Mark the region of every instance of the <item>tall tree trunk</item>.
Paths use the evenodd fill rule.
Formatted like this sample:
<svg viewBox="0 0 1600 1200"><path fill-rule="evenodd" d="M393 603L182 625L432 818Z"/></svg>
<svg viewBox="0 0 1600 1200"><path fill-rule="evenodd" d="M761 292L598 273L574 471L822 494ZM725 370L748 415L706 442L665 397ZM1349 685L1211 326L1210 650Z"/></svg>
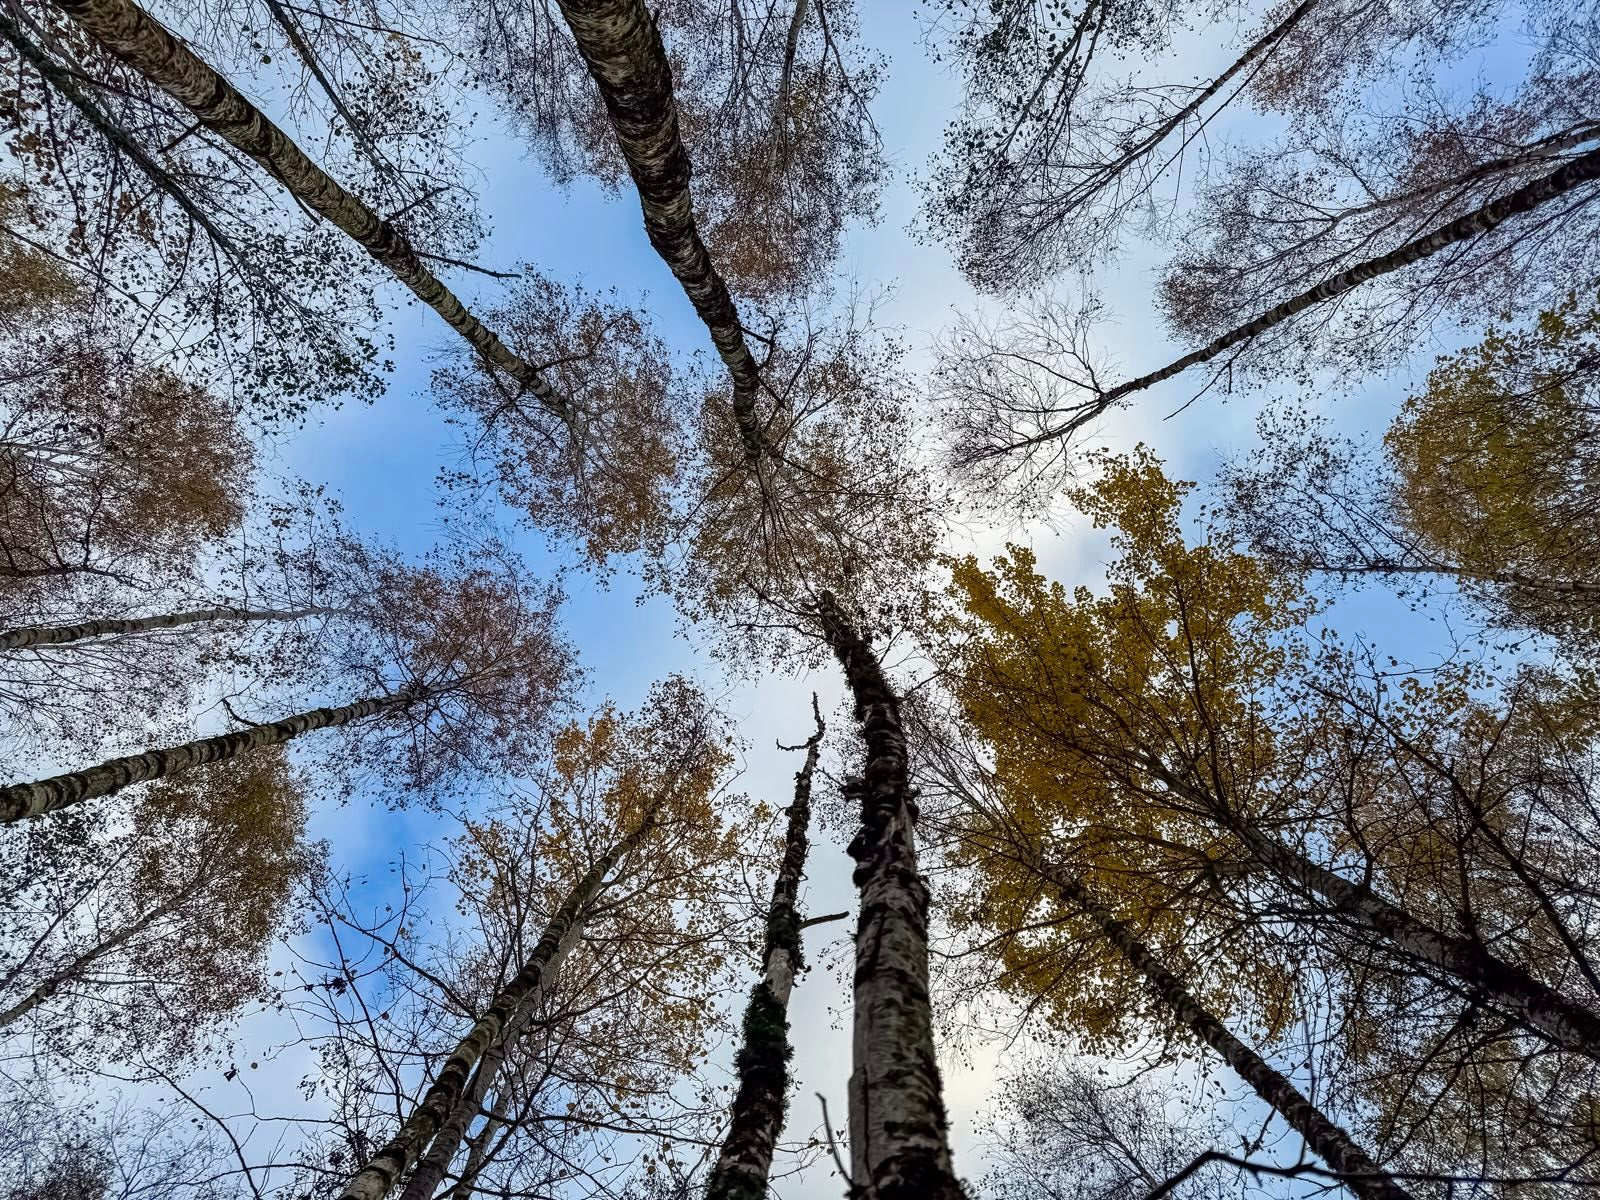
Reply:
<svg viewBox="0 0 1600 1200"><path fill-rule="evenodd" d="M1571 160L1555 170L1381 256L1362 262L1283 302L1164 367L1122 383L1105 393L1102 401L1107 405L1213 358L1232 347L1260 335L1310 307L1343 294L1368 281L1420 261L1458 243L1484 235L1508 219L1531 211L1600 176L1600 149Z"/></svg>
<svg viewBox="0 0 1600 1200"><path fill-rule="evenodd" d="M600 891L612 869L647 836L654 824L648 819L640 827L624 837L577 882L544 931L523 969L496 995L489 1007L442 1065L431 1085L393 1138L359 1170L341 1194L339 1200L383 1200L427 1148L458 1106L480 1061L526 1005L531 1007L553 979L553 969L563 944Z"/></svg>
<svg viewBox="0 0 1600 1200"><path fill-rule="evenodd" d="M536 367L513 353L422 262L404 234L325 173L280 129L214 69L132 0L56 0L56 7L73 18L111 54L146 77L189 110L201 124L265 167L293 196L347 234L463 337L488 363L503 370L553 412L565 419L571 415L567 398L554 390Z"/></svg>
<svg viewBox="0 0 1600 1200"><path fill-rule="evenodd" d="M870 645L857 633L831 594L823 591L817 610L824 638L842 665L867 748L864 776L847 784L847 792L860 799L862 824L848 851L858 864L852 876L861 896L856 942L853 1017L853 1070L848 1087L853 1195L876 1200L965 1200L953 1168L933 1038L927 943L928 888L918 873L914 840L915 804L909 783L906 741L895 696Z"/></svg>
<svg viewBox="0 0 1600 1200"><path fill-rule="evenodd" d="M1477 942L1440 931L1388 900L1295 852L1254 827L1236 821L1228 823L1231 830L1267 869L1299 890L1320 896L1339 914L1378 933L1404 954L1454 976L1498 1009L1529 1030L1565 1048L1600 1061L1600 1014L1568 997L1494 955Z"/></svg>
<svg viewBox="0 0 1600 1200"><path fill-rule="evenodd" d="M137 920L109 938L78 955L69 964L54 972L35 986L29 993L15 1004L0 1012L0 1030L11 1025L54 996L61 986L79 977L98 960L119 949L163 917L174 911L196 891L204 880L196 880L166 901L152 908Z"/></svg>
<svg viewBox="0 0 1600 1200"><path fill-rule="evenodd" d="M100 637L153 631L186 625L228 621L251 622L295 621L309 616L337 614L342 609L314 607L287 610L257 610L231 606L220 606L210 608L141 618L94 620L71 625L26 627L0 632L0 652L44 645L59 645Z"/></svg>
<svg viewBox="0 0 1600 1200"><path fill-rule="evenodd" d="M787 1003L794 982L802 966L801 921L796 901L808 850L811 782L825 728L813 694L817 732L804 745L807 757L796 777L783 857L768 910L763 955L763 976L753 988L743 1018L743 1043L735 1060L740 1082L732 1105L730 1128L706 1186L706 1200L765 1200L774 1148L786 1115L789 1060L793 1051L787 1040Z"/></svg>
<svg viewBox="0 0 1600 1200"><path fill-rule="evenodd" d="M655 23L644 0L559 0L560 8L601 95L640 198L645 227L651 243L683 287L730 373L734 414L747 461L756 463L768 449L755 406L761 384L758 366L746 340L736 306L697 229L690 192L691 164L680 134L670 67Z"/></svg>
<svg viewBox="0 0 1600 1200"><path fill-rule="evenodd" d="M446 1200L470 1200L475 1188L477 1177L481 1172L490 1148L490 1144L504 1125L510 1097L506 1090L502 1089L497 1095L485 1125L469 1142L468 1155L458 1181L446 1195Z"/></svg>
<svg viewBox="0 0 1600 1200"><path fill-rule="evenodd" d="M1478 942L1439 931L1402 908L1286 846L1236 815L1223 800L1172 771L1157 757L1145 751L1140 761L1167 786L1209 812L1217 825L1240 841L1262 867L1303 894L1320 897L1335 914L1380 935L1402 954L1452 975L1467 985L1470 990L1529 1031L1557 1045L1600 1061L1600 1013L1566 996L1496 956Z"/></svg>
<svg viewBox="0 0 1600 1200"><path fill-rule="evenodd" d="M181 745L110 759L93 767L29 783L14 784L0 789L0 824L12 823L121 790L134 783L167 777L198 766L228 760L254 749L285 742L304 733L352 723L412 702L413 696L402 693L389 697L359 700L343 706L310 710L270 723L255 725L247 729L190 741Z"/></svg>
<svg viewBox="0 0 1600 1200"><path fill-rule="evenodd" d="M1412 1200L1409 1195L1336 1125L1282 1075L1233 1034L1191 994L1182 981L1172 973L1126 923L1116 918L1080 881L1062 872L1040 867L1041 873L1059 888L1062 899L1081 908L1132 967L1145 977L1181 1024L1218 1053L1229 1066L1306 1141L1307 1146L1362 1200Z"/></svg>
<svg viewBox="0 0 1600 1200"><path fill-rule="evenodd" d="M479 1062L466 1089L418 1162L401 1193L401 1200L430 1200L439 1189L471 1123L482 1110L484 1101L499 1075L508 1051L530 1024L545 993L558 978L562 964L581 934L587 903L584 909L566 928L545 966L538 984L509 1018L500 1034Z"/></svg>
<svg viewBox="0 0 1600 1200"><path fill-rule="evenodd" d="M1561 167L1383 255L1362 262L1286 300L1163 367L1110 388L1059 425L995 452L1000 453L1067 438L1103 414L1116 402L1203 363L1279 325L1311 307L1344 294L1369 281L1425 259L1451 246L1484 235L1515 215L1525 214L1600 177L1600 150L1594 150L1564 163Z"/></svg>

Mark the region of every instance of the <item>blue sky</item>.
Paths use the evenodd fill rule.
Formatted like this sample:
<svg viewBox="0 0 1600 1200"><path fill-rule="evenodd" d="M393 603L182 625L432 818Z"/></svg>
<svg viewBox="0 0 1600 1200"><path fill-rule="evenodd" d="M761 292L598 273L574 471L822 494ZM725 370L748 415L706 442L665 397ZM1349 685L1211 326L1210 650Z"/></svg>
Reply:
<svg viewBox="0 0 1600 1200"><path fill-rule="evenodd" d="M727 684L703 651L678 635L675 615L659 598L637 605L631 581L622 576L605 588L579 574L572 578L565 624L590 674L590 700L613 697L625 706L639 702L652 682L675 670L697 676L739 722L748 747L740 789L780 807L787 802L797 756L776 751L774 741L796 742L809 731L808 694L819 691L833 731L831 742L852 763L858 754L835 672ZM430 312L411 305L393 313L397 368L381 401L328 413L280 448L283 468L334 490L354 527L419 553L437 537L440 519L434 475L451 457L452 434L428 400L429 365L454 337ZM583 182L559 189L521 146L485 118L471 156L483 173L482 206L494 228L478 260L500 269L525 261L551 276L621 293L650 311L657 332L684 353L704 347L704 330L642 233L636 199ZM926 58L907 7L868 1L863 16L864 39L890 56L888 74L875 111L896 176L884 199L881 224L850 230L840 261L840 275L866 290L888 289L881 318L901 328L913 348L912 368L926 366L928 344L954 311L977 302L941 247L919 243L908 229L918 204L912 178L936 146L956 99L956 83ZM1144 439L1184 477L1209 481L1221 455L1250 442L1254 407L1208 399L1170 421L1161 418L1187 398L1195 380L1181 379L1151 394L1134 410L1109 416L1096 443L1124 449ZM849 1047L845 994L821 967L801 981L791 1011L797 1052L790 1137L804 1136L820 1119L813 1092L827 1094L836 1122L843 1122ZM1101 335L1113 360L1140 370L1166 361L1172 348L1152 304L1153 271L1160 254L1135 246L1101 282L1112 313ZM359 801L317 814L313 831L331 841L335 860L380 880L394 846L426 841L442 831L437 821L419 813L396 814ZM981 1174L974 1127L1001 1057L994 1047L976 1047L946 1064L958 1168L972 1178ZM1034 543L1046 570L1071 584L1101 580L1105 540L1068 515L1054 528L1036 527L1008 535ZM1371 591L1340 605L1341 622L1419 655L1433 642L1427 621ZM804 903L812 913L854 909L843 834L832 828L815 839ZM1338 411L1346 430L1382 429L1404 385L1385 380ZM250 1082L262 1112L295 1110L299 1072L286 1060ZM1221 31L1201 32L1175 56L1184 74L1203 74L1228 56ZM837 1197L841 1187L824 1162L778 1188L785 1198ZM817 961L828 943L837 962L850 922L809 931L808 952ZM536 564L560 562L536 537L523 535L520 546ZM459 274L451 281L466 294L492 296L493 282ZM1219 126L1218 136L1260 130L1247 119ZM212 1080L209 1093L226 1110L230 1086ZM978 535L972 548L997 548L1002 534ZM246 1038L274 1036L269 1022L246 1028ZM1194 1086L1192 1075L1172 1078L1178 1094Z"/></svg>

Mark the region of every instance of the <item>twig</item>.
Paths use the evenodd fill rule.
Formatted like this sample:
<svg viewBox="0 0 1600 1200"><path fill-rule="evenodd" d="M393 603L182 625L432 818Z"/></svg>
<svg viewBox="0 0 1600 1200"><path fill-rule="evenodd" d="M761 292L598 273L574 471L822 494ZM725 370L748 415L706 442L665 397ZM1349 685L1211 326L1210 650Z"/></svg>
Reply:
<svg viewBox="0 0 1600 1200"><path fill-rule="evenodd" d="M836 1144L828 1111L827 1100L820 1091L816 1095L821 1105L825 1132L829 1148L837 1169L852 1194L855 1186L850 1173L844 1165Z"/></svg>

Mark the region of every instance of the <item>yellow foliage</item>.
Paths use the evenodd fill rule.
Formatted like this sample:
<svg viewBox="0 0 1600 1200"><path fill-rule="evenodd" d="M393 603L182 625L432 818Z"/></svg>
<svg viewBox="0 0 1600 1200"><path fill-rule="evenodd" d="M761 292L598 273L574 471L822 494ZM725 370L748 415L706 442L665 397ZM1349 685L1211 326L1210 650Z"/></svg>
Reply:
<svg viewBox="0 0 1600 1200"><path fill-rule="evenodd" d="M959 907L957 922L1003 936L995 944L1005 985L1098 1047L1122 1039L1143 994L1106 945L1077 922L1015 933L1062 917L1064 911L1029 859L1068 864L1180 969L1187 966L1204 1001L1220 1013L1249 1013L1276 1031L1286 1017L1294 972L1253 934L1229 932L1208 921L1204 880L1227 866L1228 846L1211 817L1169 787L1165 773L1205 776L1252 820L1270 816L1278 800L1261 785L1272 773L1276 753L1270 695L1280 676L1297 662L1293 641L1279 636L1302 623L1311 607L1296 583L1222 544L1186 545L1178 523L1188 484L1168 480L1149 450L1103 459L1100 481L1072 495L1099 527L1112 528L1118 552L1104 596L1046 580L1030 550L1012 546L986 570L970 557L952 563L951 605L935 637L963 714L991 753L1004 810L975 819L965 834L977 885Z"/></svg>

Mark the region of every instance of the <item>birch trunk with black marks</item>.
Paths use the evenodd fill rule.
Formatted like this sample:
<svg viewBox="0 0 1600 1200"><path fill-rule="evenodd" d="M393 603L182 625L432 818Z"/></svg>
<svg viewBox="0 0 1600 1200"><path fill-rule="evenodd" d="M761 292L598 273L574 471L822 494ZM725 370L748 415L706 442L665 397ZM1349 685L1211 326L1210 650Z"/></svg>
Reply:
<svg viewBox="0 0 1600 1200"><path fill-rule="evenodd" d="M156 631L194 624L230 622L287 622L320 615L336 615L344 610L335 608L311 607L289 610L253 609L231 606L216 607L140 618L95 620L62 626L26 627L0 632L0 652L42 646L67 644L96 638Z"/></svg>
<svg viewBox="0 0 1600 1200"><path fill-rule="evenodd" d="M644 0L560 0L560 8L599 91L638 192L648 239L679 282L705 326L731 377L733 411L747 462L756 463L769 451L755 404L760 388L759 368L746 339L737 308L702 239L695 220L690 189L692 166L681 137L670 66L656 25Z"/></svg>
<svg viewBox="0 0 1600 1200"><path fill-rule="evenodd" d="M441 1185L470 1125L482 1111L485 1098L498 1078L508 1050L525 1032L539 1009L543 997L558 978L562 964L581 935L585 912L580 912L563 933L538 982L511 1016L497 1039L480 1060L465 1091L422 1155L401 1192L401 1200L431 1200Z"/></svg>
<svg viewBox="0 0 1600 1200"><path fill-rule="evenodd" d="M307 732L347 725L411 703L412 696L402 693L387 697L363 699L342 706L313 709L276 721L165 748L114 758L84 770L0 788L0 824L12 823L116 792L134 783L168 777L199 766L229 760L256 749L285 742Z"/></svg>
<svg viewBox="0 0 1600 1200"><path fill-rule="evenodd" d="M1555 170L1381 256L1364 261L1275 306L1160 369L1122 383L1104 393L1101 403L1105 406L1216 357L1236 345L1248 341L1313 306L1343 294L1371 280L1423 260L1451 246L1484 235L1512 217L1528 213L1600 176L1600 149L1571 160Z"/></svg>
<svg viewBox="0 0 1600 1200"><path fill-rule="evenodd" d="M653 825L648 821L616 843L574 886L546 928L524 967L497 995L441 1067L423 1097L402 1124L397 1134L362 1167L340 1194L339 1200L382 1200L429 1147L467 1093L475 1070L525 1008L530 1009L553 980L553 968L570 936L618 863L646 837Z"/></svg>
<svg viewBox="0 0 1600 1200"><path fill-rule="evenodd" d="M130 0L55 0L55 6L72 18L114 57L136 70L188 109L198 122L264 167L297 199L345 233L461 335L487 363L502 370L552 412L566 420L571 416L567 398L555 390L535 366L513 353L421 261L405 234L324 172L292 140L222 76L154 18Z"/></svg>
<svg viewBox="0 0 1600 1200"><path fill-rule="evenodd" d="M707 1183L706 1200L765 1200L774 1148L785 1121L791 1047L788 1041L787 1005L792 987L803 965L798 894L808 850L811 782L825 728L813 695L817 731L805 744L806 760L796 776L794 797L789 813L784 854L772 892L763 947L763 975L753 989L743 1019L743 1043L735 1059L739 1082L731 1111L730 1128Z"/></svg>
<svg viewBox="0 0 1600 1200"><path fill-rule="evenodd" d="M861 828L847 850L857 864L852 878L860 892L853 998L853 1071L848 1085L853 1196L879 1200L965 1200L953 1168L940 1076L935 1055L929 985L927 930L929 892L918 872L914 836L916 810L908 776L908 753L897 700L869 643L858 634L830 592L822 592L817 612L824 637L843 668L866 745L865 773L846 787L861 803Z"/></svg>
<svg viewBox="0 0 1600 1200"><path fill-rule="evenodd" d="M1128 380L1100 393L1092 403L1086 403L1064 422L1017 442L997 447L983 456L992 457L1067 438L1104 414L1113 404L1207 361L1278 326L1311 307L1344 294L1369 281L1431 257L1449 247L1486 234L1513 217L1530 212L1600 177L1600 150L1594 150L1564 163L1561 167L1383 255L1366 260L1270 308L1201 347L1156 370Z"/></svg>
<svg viewBox="0 0 1600 1200"><path fill-rule="evenodd" d="M1227 1029L1219 1019L1204 1007L1125 922L1118 919L1078 880L1062 872L1041 868L1041 872L1057 886L1062 899L1080 909L1133 968L1143 975L1177 1019L1187 1029L1217 1053L1284 1121L1304 1138L1308 1147L1362 1200L1412 1200L1412 1196L1355 1144L1350 1135L1326 1116L1285 1077Z"/></svg>
<svg viewBox="0 0 1600 1200"><path fill-rule="evenodd" d="M1394 904L1296 852L1249 825L1231 821L1230 829L1265 867L1297 889L1320 897L1336 911L1359 926L1374 930L1404 954L1456 977L1473 993L1527 1029L1561 1047L1600 1061L1600 1013L1566 996L1489 952L1479 943L1440 931Z"/></svg>

